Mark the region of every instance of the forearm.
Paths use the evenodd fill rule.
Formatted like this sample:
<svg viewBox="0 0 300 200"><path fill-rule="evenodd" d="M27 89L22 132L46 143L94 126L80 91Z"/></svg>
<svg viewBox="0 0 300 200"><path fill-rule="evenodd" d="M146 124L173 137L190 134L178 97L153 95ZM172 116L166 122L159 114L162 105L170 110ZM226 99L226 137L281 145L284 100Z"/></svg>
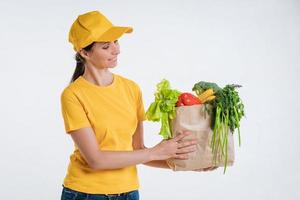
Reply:
<svg viewBox="0 0 300 200"><path fill-rule="evenodd" d="M166 160L152 160L154 161L150 161L142 164L149 166L159 168L163 168L170 169L169 165L167 164Z"/></svg>
<svg viewBox="0 0 300 200"><path fill-rule="evenodd" d="M167 164L166 160L152 160L150 161L142 164L152 167L161 168L170 169L169 165ZM141 148L145 149L149 149L150 148L144 146Z"/></svg>
<svg viewBox="0 0 300 200"><path fill-rule="evenodd" d="M99 151L99 152L95 158L94 162L93 162L91 167L96 170L113 169L123 168L129 166L145 163L152 161L151 149L138 149L140 150L128 151Z"/></svg>

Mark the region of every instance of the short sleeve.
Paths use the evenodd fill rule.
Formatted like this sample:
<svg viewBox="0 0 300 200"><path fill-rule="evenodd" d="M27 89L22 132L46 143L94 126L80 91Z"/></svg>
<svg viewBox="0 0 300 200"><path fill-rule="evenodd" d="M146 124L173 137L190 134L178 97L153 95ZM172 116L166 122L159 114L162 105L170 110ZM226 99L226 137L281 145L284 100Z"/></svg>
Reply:
<svg viewBox="0 0 300 200"><path fill-rule="evenodd" d="M71 131L86 127L91 127L91 125L89 121L85 111L82 104L81 104L79 100L73 92L69 89L66 89L62 92L61 97L61 110L64 122L65 130L67 133Z"/></svg>
<svg viewBox="0 0 300 200"><path fill-rule="evenodd" d="M142 121L146 120L143 101L142 94L142 93L139 87L137 85L137 98L138 96L137 103L137 115L138 121Z"/></svg>

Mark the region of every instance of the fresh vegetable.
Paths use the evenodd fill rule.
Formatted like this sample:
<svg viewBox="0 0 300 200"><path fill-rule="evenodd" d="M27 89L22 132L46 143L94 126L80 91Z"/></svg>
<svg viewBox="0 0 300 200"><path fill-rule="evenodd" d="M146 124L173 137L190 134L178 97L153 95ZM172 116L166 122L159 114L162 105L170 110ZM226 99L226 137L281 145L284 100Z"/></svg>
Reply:
<svg viewBox="0 0 300 200"><path fill-rule="evenodd" d="M195 91L198 96L200 95L204 92L209 89L213 89L214 94L215 93L218 93L221 89L216 83L201 81L197 83L196 83L192 89L192 91Z"/></svg>
<svg viewBox="0 0 300 200"><path fill-rule="evenodd" d="M204 103L207 99L214 95L214 93L213 89L210 88L206 90L202 93L198 95L198 97L201 101L202 102Z"/></svg>
<svg viewBox="0 0 300 200"><path fill-rule="evenodd" d="M178 106L189 106L194 105L201 104L201 102L199 98L194 95L190 93L185 92L180 95L176 104Z"/></svg>
<svg viewBox="0 0 300 200"><path fill-rule="evenodd" d="M212 95L208 97L202 102L205 103L213 100L217 97L215 95Z"/></svg>
<svg viewBox="0 0 300 200"><path fill-rule="evenodd" d="M177 103L176 104L177 107L184 106L185 106L181 99L178 99Z"/></svg>
<svg viewBox="0 0 300 200"><path fill-rule="evenodd" d="M213 133L211 142L211 146L213 154L214 162L220 159L224 158L225 163L224 168L224 174L227 166L228 152L228 135L230 131L233 135L235 129L238 129L239 146L241 144L240 129L240 121L244 114L244 105L239 97L238 93L235 89L242 86L233 84L231 85L227 85L223 88L221 88L215 83L200 81L194 85L192 90L195 91L202 103L207 103L211 105L207 111L211 114L212 118L212 125Z"/></svg>
<svg viewBox="0 0 300 200"><path fill-rule="evenodd" d="M169 120L174 118L176 115L175 107L180 93L178 90L171 89L169 81L165 79L164 79L159 83L157 85L157 89L155 93L155 100L150 106L146 112L146 116L147 120L154 121L161 121L161 127L160 132L159 134L163 136L164 139L168 139L172 137L172 136L169 124Z"/></svg>
<svg viewBox="0 0 300 200"><path fill-rule="evenodd" d="M215 116L213 128L213 132L211 144L213 154L216 161L217 157L217 154L221 152L221 157L225 156L224 174L226 170L228 154L227 155L228 142L228 138L229 130L233 134L235 129L238 129L239 146L241 145L240 128L240 121L244 114L244 106L235 88L242 87L238 85L226 85L223 89L219 91L218 95L215 102L215 109L214 116Z"/></svg>
<svg viewBox="0 0 300 200"><path fill-rule="evenodd" d="M228 134L233 134L236 129L238 129L238 133L239 145L241 145L240 128L240 121L244 114L244 106L236 90L241 85L227 85L223 88L221 88L215 83L201 81L195 84L192 90L198 95L196 96L190 93L181 93L177 90L171 89L170 84L167 80L163 79L160 83L157 84L157 89L155 93L155 101L150 106L146 112L146 118L151 121L160 121L161 123L160 135L162 135L164 139L168 139L172 137L169 120L174 119L176 115L176 106L186 106L205 103L205 108L212 118L211 127L213 132L211 141L211 145L214 162L220 159L224 160L224 174L226 170L228 157Z"/></svg>

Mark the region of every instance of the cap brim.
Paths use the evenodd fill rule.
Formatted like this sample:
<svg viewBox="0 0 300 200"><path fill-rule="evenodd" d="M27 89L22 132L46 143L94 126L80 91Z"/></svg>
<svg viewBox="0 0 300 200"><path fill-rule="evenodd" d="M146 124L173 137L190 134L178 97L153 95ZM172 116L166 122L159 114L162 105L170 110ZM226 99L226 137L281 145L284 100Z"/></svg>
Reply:
<svg viewBox="0 0 300 200"><path fill-rule="evenodd" d="M133 28L129 27L124 27L114 26L112 27L108 30L99 38L98 39L99 42L103 42L114 41L121 37L124 33L131 33L133 30Z"/></svg>

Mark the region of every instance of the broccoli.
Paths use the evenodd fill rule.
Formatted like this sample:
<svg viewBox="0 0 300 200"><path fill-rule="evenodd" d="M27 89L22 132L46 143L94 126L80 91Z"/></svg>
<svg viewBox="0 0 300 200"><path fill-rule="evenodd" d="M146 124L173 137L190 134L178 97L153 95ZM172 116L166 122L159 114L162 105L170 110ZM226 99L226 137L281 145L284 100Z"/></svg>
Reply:
<svg viewBox="0 0 300 200"><path fill-rule="evenodd" d="M199 81L201 82L196 83L192 89L195 93L196 91L197 96L198 95L202 93L206 90L210 88L213 89L214 93L216 93L222 89L215 83L207 82L203 81Z"/></svg>

